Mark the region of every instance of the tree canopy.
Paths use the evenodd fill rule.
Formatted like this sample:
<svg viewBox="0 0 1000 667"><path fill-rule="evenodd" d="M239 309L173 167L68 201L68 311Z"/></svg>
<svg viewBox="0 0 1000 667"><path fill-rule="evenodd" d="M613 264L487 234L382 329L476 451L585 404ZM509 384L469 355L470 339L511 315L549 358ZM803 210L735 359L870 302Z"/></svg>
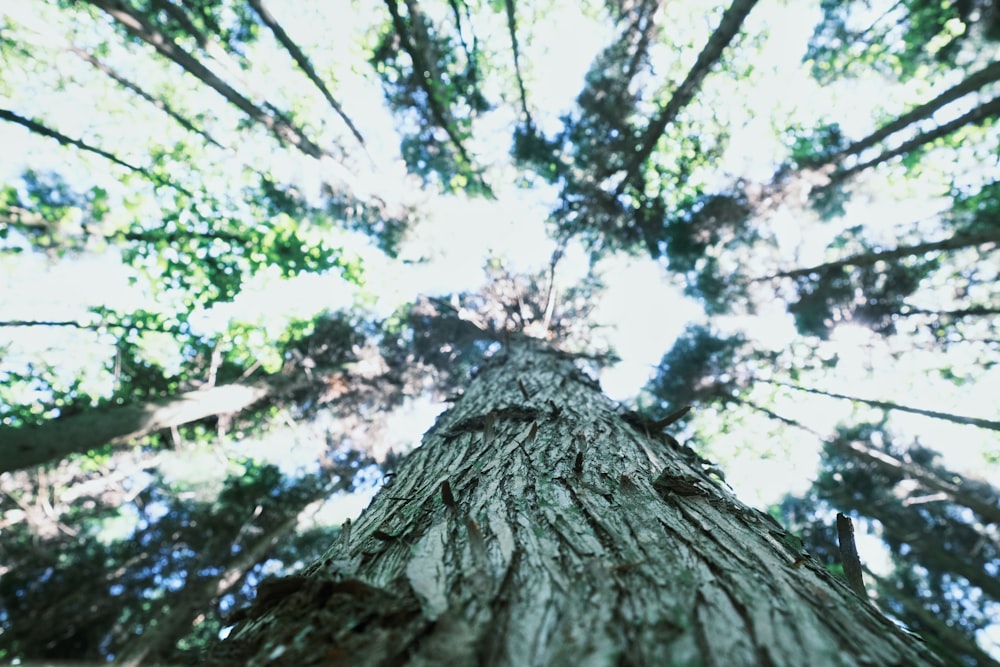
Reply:
<svg viewBox="0 0 1000 667"><path fill-rule="evenodd" d="M622 404L652 422L677 415L680 437L744 498L786 522L837 572L832 516L841 511L860 521L869 588L881 607L961 665L1000 660L997 521L1000 478L1000 260L1000 10L988 1L754 2L387 0L382 3L254 0L25 0L0 10L0 659L175 660L220 634L266 576L296 572L325 549L478 368L514 335L536 336L575 356Z"/></svg>

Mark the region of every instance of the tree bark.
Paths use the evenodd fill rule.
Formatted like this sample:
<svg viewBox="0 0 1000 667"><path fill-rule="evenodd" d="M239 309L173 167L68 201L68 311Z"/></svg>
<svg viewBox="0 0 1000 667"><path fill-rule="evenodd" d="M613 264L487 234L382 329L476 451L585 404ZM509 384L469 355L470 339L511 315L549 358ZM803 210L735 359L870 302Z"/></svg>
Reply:
<svg viewBox="0 0 1000 667"><path fill-rule="evenodd" d="M794 539L766 515L741 504L704 472L692 452L649 430L651 422L619 410L567 356L517 340L514 347L487 363L456 405L443 415L353 527L346 529L325 556L299 574L263 585L246 621L215 649L214 664L487 665L897 665L942 664L921 643L901 630L800 550Z"/></svg>
<svg viewBox="0 0 1000 667"><path fill-rule="evenodd" d="M272 393L276 387L266 383L253 384L231 384L183 393L160 401L95 410L29 427L0 427L0 473L45 463L75 453L83 453L106 444L121 444L158 430L181 425L216 415L236 413L250 406Z"/></svg>
<svg viewBox="0 0 1000 667"><path fill-rule="evenodd" d="M666 128L690 102L699 89L702 82L725 49L736 36L748 14L756 4L757 0L735 0L724 13L719 25L712 35L683 81L674 92L671 98L650 123L643 136L642 144L636 151L625 171L624 177L616 190L615 197L620 196L637 175L642 164L648 159Z"/></svg>

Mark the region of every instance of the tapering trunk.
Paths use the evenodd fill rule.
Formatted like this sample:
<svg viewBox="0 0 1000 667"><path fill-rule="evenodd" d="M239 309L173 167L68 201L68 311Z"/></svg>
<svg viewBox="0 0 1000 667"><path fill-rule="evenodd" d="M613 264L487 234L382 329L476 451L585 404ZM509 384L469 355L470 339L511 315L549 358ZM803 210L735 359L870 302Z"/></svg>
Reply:
<svg viewBox="0 0 1000 667"><path fill-rule="evenodd" d="M515 75L520 95L521 112L525 123L529 127L533 127L533 121L527 103L527 99L520 59L520 52L519 41L517 35L517 24L515 2L514 0L505 0L505 7L509 37L510 37Z"/></svg>
<svg viewBox="0 0 1000 667"><path fill-rule="evenodd" d="M189 191L143 168L132 164L103 149L93 146L84 141L70 137L45 125L39 121L21 116L15 112L5 109L0 109L0 120L6 120L22 126L35 133L52 139L65 146L73 146L81 150L95 154L129 170L140 174L155 184L171 187L190 195Z"/></svg>
<svg viewBox="0 0 1000 667"><path fill-rule="evenodd" d="M365 145L364 139L360 132L335 99L304 53L265 6L262 0L248 0L249 4L272 32L276 38L289 53L299 67L322 94L328 103L349 128L352 134L361 145Z"/></svg>
<svg viewBox="0 0 1000 667"><path fill-rule="evenodd" d="M124 88L130 91L162 111L187 130L203 137L210 143L220 148L223 147L211 135L196 126L184 116L176 111L165 101L152 95L105 64L98 59L76 46L70 45L67 50L108 76Z"/></svg>
<svg viewBox="0 0 1000 667"><path fill-rule="evenodd" d="M473 163L459 134L446 100L443 100L440 92L441 78L437 71L437 64L434 55L427 52L432 47L425 24L426 19L415 0L406 0L405 4L409 17L409 26L399 11L398 0L385 0L393 25L403 49L408 55L412 63L413 74L427 98L427 104L434 123L446 132L454 148L464 164L470 167Z"/></svg>
<svg viewBox="0 0 1000 667"><path fill-rule="evenodd" d="M281 118L265 112L250 100L231 87L193 56L181 48L172 40L153 26L136 10L113 0L86 0L91 4L103 10L122 25L128 32L149 44L158 52L216 91L232 104L265 127L279 140L293 145L306 155L319 159L328 154L304 135L303 131Z"/></svg>
<svg viewBox="0 0 1000 667"><path fill-rule="evenodd" d="M940 665L920 642L902 631L803 552L771 518L738 502L700 467L699 459L636 414L623 414L567 356L517 340L514 346L486 364L464 395L425 436L423 446L408 457L392 481L324 557L297 575L263 585L246 621L216 651L215 664L486 665L859 665Z"/></svg>
<svg viewBox="0 0 1000 667"><path fill-rule="evenodd" d="M961 476L955 476L951 478L960 481L954 482L943 479L933 472L915 464L909 463L887 453L871 447L861 441L833 440L834 444L845 450L848 454L858 457L872 467L881 469L890 474L917 481L924 490L938 492L951 502L972 509L987 524L1000 525L1000 507L997 506L995 497L984 496L968 489L968 484L963 484Z"/></svg>
<svg viewBox="0 0 1000 667"><path fill-rule="evenodd" d="M980 122L1000 115L1000 97L996 97L953 120L942 124L935 128L918 134L895 148L886 150L874 157L832 174L831 178L835 183L845 180L849 177L864 170L887 162L892 159L910 153L939 139L947 136L965 126L976 124Z"/></svg>

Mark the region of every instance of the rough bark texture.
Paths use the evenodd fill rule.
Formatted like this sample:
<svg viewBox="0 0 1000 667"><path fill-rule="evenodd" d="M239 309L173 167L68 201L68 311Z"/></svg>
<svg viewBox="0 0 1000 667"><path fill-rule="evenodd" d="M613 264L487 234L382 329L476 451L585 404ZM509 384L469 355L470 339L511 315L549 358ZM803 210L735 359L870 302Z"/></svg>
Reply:
<svg viewBox="0 0 1000 667"><path fill-rule="evenodd" d="M488 363L453 409L444 414L353 527L345 528L338 543L300 575L266 583L229 640L216 648L215 664L474 665L940 665L919 640L903 632L804 553L772 519L739 503L704 471L699 459L668 436L648 432L652 424L618 409L563 355L525 344Z"/></svg>

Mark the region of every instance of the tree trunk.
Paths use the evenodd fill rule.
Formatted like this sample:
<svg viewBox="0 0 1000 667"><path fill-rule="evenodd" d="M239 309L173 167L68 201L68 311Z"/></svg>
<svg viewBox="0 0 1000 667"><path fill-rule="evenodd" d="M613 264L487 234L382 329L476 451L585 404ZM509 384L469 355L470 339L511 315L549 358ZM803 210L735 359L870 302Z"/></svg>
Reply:
<svg viewBox="0 0 1000 667"><path fill-rule="evenodd" d="M35 120L21 116L7 109L0 109L0 120L6 120L22 126L35 133L55 140L62 145L75 147L86 152L90 152L143 176L155 184L170 187L189 195L193 196L189 191L182 187L141 167L135 166L100 148L91 145L81 140L70 137Z"/></svg>
<svg viewBox="0 0 1000 667"><path fill-rule="evenodd" d="M103 10L122 25L128 32L152 46L155 50L216 91L232 104L256 121L260 123L282 142L291 144L308 156L320 159L329 154L313 142L298 128L282 119L269 114L227 84L193 56L182 49L167 36L157 30L135 9L111 0L87 0L87 2Z"/></svg>
<svg viewBox="0 0 1000 667"><path fill-rule="evenodd" d="M534 124L527 104L526 91L524 83L520 61L520 53L519 42L517 36L517 25L515 4L514 0L505 0L505 7L508 31L511 43L515 76L520 96L522 119L528 128L533 128Z"/></svg>
<svg viewBox="0 0 1000 667"><path fill-rule="evenodd" d="M970 307L951 310L931 310L908 307L897 315L902 317L921 316L919 315L931 316L937 319L941 318L954 320L961 319L968 317L984 317L992 315L1000 314L1000 307L984 306L970 306Z"/></svg>
<svg viewBox="0 0 1000 667"><path fill-rule="evenodd" d="M829 163L835 167L844 157L857 154L907 127L912 124L930 117L939 109L950 103L982 88L988 84L1000 79L1000 62L995 62L972 74L959 83L946 90L933 99L914 108L881 127L866 137L853 143L835 156Z"/></svg>
<svg viewBox="0 0 1000 667"><path fill-rule="evenodd" d="M132 92L165 113L186 129L201 136L210 143L220 148L224 148L210 134L194 125L191 121L173 109L165 100L155 97L96 58L85 51L71 44L67 50L94 67L112 79L122 87Z"/></svg>
<svg viewBox="0 0 1000 667"><path fill-rule="evenodd" d="M346 529L325 556L298 575L263 584L247 618L215 652L215 664L495 665L920 665L941 664L916 638L907 635L796 546L796 541L765 514L742 505L703 471L692 452L649 430L651 423L634 414L623 414L567 356L524 341L487 363L454 408L445 413L353 527Z"/></svg>
<svg viewBox="0 0 1000 667"><path fill-rule="evenodd" d="M650 122L643 136L642 144L635 152L615 193L616 197L621 195L626 187L635 179L643 163L649 158L666 128L691 101L705 78L719 59L725 49L736 36L749 13L756 4L757 0L734 0L731 6L725 11L718 26L711 36L684 80L677 88L670 99Z"/></svg>
<svg viewBox="0 0 1000 667"><path fill-rule="evenodd" d="M346 114L341 106L335 99L304 53L265 6L262 0L248 0L248 3L258 15L264 24L271 30L275 37L289 53L300 68L323 95L327 102L349 128L352 134L363 148L365 144L365 140L353 122Z"/></svg>
<svg viewBox="0 0 1000 667"><path fill-rule="evenodd" d="M751 282L758 282L782 278L793 278L817 274L821 276L835 269L850 266L869 266L881 261L895 260L904 257L922 255L931 252L943 252L987 244L1000 245L1000 229L993 229L978 233L958 233L946 239L907 246L901 246L887 250L875 251L859 254L809 267L779 272L770 275L752 279Z"/></svg>
<svg viewBox="0 0 1000 667"><path fill-rule="evenodd" d="M836 439L831 442L846 453L856 456L872 467L881 469L887 474L915 480L925 489L940 492L951 502L967 507L977 514L984 523L1000 526L1000 509L992 498L982 494L982 489L978 494L963 486L963 477L959 475L951 476L958 482L951 482L935 473L916 464L905 461L880 450L870 447L861 441L853 440L849 441Z"/></svg>
<svg viewBox="0 0 1000 667"><path fill-rule="evenodd" d="M414 34L412 34L399 10L398 0L385 0L395 30L399 38L400 45L410 58L413 69L413 76L426 95L428 108L435 124L446 132L463 163L470 167L474 164L464 145L461 137L455 127L455 123L446 101L441 99L439 86L444 85L438 72L434 55L426 53L431 47L424 20L424 15L414 2L407 0L406 5Z"/></svg>
<svg viewBox="0 0 1000 667"><path fill-rule="evenodd" d="M905 155L948 135L965 126L975 124L987 119L994 118L1000 115L1000 97L995 97L957 118L932 129L918 134L893 149L889 149L866 161L858 163L849 168L836 172L831 175L832 182L841 182L855 174L888 161L896 157Z"/></svg>
<svg viewBox="0 0 1000 667"><path fill-rule="evenodd" d="M861 398L813 388L808 388L785 382L765 379L758 379L758 381L789 388L808 393L857 402L886 410L895 410L923 416L981 428L1000 431L1000 421L990 420L982 418L971 417L938 411L907 406L888 401Z"/></svg>
<svg viewBox="0 0 1000 667"><path fill-rule="evenodd" d="M121 444L164 428L174 427L216 415L237 413L274 392L274 387L266 383L252 384L232 384L183 393L167 399L141 404L99 409L29 427L0 427L0 473L45 463L75 453L83 453L106 444Z"/></svg>

